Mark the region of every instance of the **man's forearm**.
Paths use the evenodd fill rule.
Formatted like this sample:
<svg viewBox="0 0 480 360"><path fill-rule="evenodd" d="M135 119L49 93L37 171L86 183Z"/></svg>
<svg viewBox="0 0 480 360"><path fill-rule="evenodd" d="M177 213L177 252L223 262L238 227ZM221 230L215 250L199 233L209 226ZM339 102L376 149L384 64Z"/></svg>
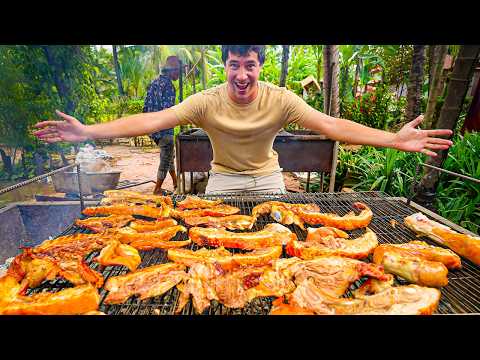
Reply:
<svg viewBox="0 0 480 360"><path fill-rule="evenodd" d="M309 119L305 126L313 130L317 130L331 139L352 144L359 144L383 147L395 147L395 133L392 133L385 131L368 127L349 120L339 118L335 118L319 112L316 112L313 118Z"/></svg>
<svg viewBox="0 0 480 360"><path fill-rule="evenodd" d="M175 115L171 109L168 109L157 112L141 113L125 117L106 123L87 126L86 130L88 138L93 140L98 139L126 137L131 137L150 134L160 130L171 128L176 126L178 122Z"/></svg>

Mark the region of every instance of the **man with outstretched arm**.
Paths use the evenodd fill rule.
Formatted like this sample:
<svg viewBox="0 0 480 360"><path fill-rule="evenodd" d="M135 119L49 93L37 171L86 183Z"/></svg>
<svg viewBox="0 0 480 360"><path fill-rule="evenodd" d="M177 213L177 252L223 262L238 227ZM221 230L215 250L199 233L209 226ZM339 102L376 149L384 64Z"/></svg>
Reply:
<svg viewBox="0 0 480 360"><path fill-rule="evenodd" d="M72 142L109 138L138 136L189 123L202 128L206 131L212 144L213 152L212 168L206 190L206 194L252 191L286 193L277 154L273 149L273 141L280 130L290 123L296 123L305 128L317 131L331 139L352 144L370 145L380 147L388 147L411 152L420 152L430 156L436 156L435 150L448 149L452 141L436 137L452 135L452 130L421 130L417 128L424 116L419 116L396 133L371 128L349 120L331 117L312 108L301 98L289 90L258 80L265 57L265 47L261 45L230 45L221 47L227 82L188 97L184 102L162 111L132 115L108 123L87 126L70 116L57 111L64 121L46 121L38 123L35 135L47 142L67 141Z"/></svg>

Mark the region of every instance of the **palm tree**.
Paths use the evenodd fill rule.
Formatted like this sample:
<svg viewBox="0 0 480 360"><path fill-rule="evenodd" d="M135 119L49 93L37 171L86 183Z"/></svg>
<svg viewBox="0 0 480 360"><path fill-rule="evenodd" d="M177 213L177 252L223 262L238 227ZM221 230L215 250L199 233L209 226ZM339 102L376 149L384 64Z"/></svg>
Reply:
<svg viewBox="0 0 480 360"><path fill-rule="evenodd" d="M289 50L289 45L283 45L282 59L281 68L281 74L279 84L280 87L285 87L286 80L288 72L288 68Z"/></svg>
<svg viewBox="0 0 480 360"><path fill-rule="evenodd" d="M411 69L409 79L409 84L407 90L407 100L406 117L406 121L410 121L420 115L421 109L420 107L421 103L422 86L423 82L423 77L424 73L423 68L425 57L425 45L414 45Z"/></svg>
<svg viewBox="0 0 480 360"><path fill-rule="evenodd" d="M465 45L460 48L447 88L447 93L444 104L441 109L437 124L438 128L450 129L454 130L456 126L469 85L473 74L474 68L478 60L480 49L480 45ZM418 198L421 201L433 198L439 175L438 172L427 169L421 181ZM437 157L429 157L426 163L440 168L449 150L441 150Z"/></svg>

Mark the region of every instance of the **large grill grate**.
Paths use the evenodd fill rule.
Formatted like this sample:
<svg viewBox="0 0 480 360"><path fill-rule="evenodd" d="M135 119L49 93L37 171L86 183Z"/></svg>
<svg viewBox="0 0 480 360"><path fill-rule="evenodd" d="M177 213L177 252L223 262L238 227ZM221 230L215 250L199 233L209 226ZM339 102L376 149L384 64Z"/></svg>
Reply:
<svg viewBox="0 0 480 360"><path fill-rule="evenodd" d="M386 194L378 192L356 192L354 193L314 193L281 195L255 194L251 193L238 195L229 194L200 196L209 199L223 198L225 203L239 207L242 214L250 215L253 207L264 201L275 200L293 203L317 203L323 212L331 212L343 215L353 210L352 204L357 201L365 202L372 210L374 215L369 227L377 234L379 243L405 243L419 238L402 223L405 217L419 211L400 200L388 197ZM441 289L442 296L436 313L444 314L465 313L480 313L480 268L467 259L462 258L462 269L450 271L448 275L449 285ZM102 304L107 292L100 288L101 301L100 310L108 314L124 315L162 315L173 314L177 304L179 293L175 287L162 296L141 301L135 298L131 298L123 304L117 305ZM204 314L241 315L268 314L270 309L273 298L259 298L254 300L242 309L230 309L214 301ZM92 268L102 273L106 282L109 277L125 274L128 270L122 266L108 266L101 269L98 263L92 262L93 257L98 255L98 251L89 255L86 260ZM139 251L142 258L141 268L167 262L166 251L159 249L151 251ZM71 286L66 280L56 280L51 282L45 282L31 292L49 291L53 292ZM260 231L265 225L274 221L267 216L262 216L257 221L251 231ZM307 233L295 226L288 226L296 234L300 240L304 240ZM72 225L60 235L66 235L81 232L88 232ZM183 315L195 314L191 301L182 310ZM361 235L365 230L360 229L347 232L354 238ZM184 199L186 195L172 195L175 203ZM187 238L187 234L179 234L172 240L183 240ZM425 237L420 239L432 245L440 245ZM351 290L357 288L364 280L362 279L352 285ZM196 251L199 247L193 243L190 248ZM396 284L408 284L399 279ZM396 221L395 227L391 223L392 219ZM238 250L228 249L233 252L243 252ZM344 296L351 296L350 291Z"/></svg>

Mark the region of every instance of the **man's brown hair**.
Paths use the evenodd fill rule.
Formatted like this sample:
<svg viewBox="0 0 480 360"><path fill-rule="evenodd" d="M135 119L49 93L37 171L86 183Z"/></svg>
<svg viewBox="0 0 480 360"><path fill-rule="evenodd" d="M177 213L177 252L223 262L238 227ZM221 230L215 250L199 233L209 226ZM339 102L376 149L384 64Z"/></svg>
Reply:
<svg viewBox="0 0 480 360"><path fill-rule="evenodd" d="M236 55L245 56L251 51L257 53L260 64L263 65L265 58L265 45L222 45L222 60L225 65L228 57L229 52Z"/></svg>

